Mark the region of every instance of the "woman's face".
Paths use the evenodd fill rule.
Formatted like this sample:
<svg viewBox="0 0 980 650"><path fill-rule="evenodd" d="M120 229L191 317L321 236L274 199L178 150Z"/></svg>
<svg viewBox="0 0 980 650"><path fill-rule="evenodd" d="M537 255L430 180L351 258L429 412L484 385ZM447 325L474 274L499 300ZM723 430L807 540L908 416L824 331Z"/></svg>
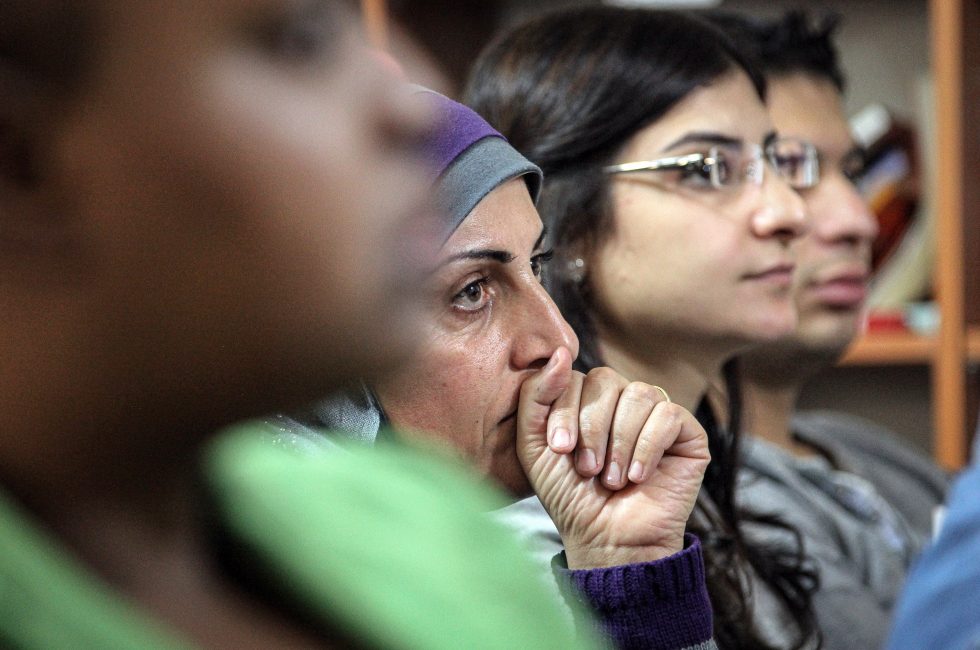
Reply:
<svg viewBox="0 0 980 650"><path fill-rule="evenodd" d="M417 303L417 284L438 246L436 225L418 216L425 180L414 148L429 117L395 78L387 76L361 43L347 3L270 0L179 0L128 4L103 11L95 70L57 130L50 181L63 201L56 208L70 216L82 269L76 281L89 283L100 336L160 391L195 390L212 401L223 386L254 410L279 404L278 394L311 400L352 375L369 376L404 358L414 334L411 306Z"/></svg>
<svg viewBox="0 0 980 650"><path fill-rule="evenodd" d="M796 320L791 291L794 264L788 244L802 232L805 210L799 196L766 165L761 185L748 181L735 188L715 189L698 174L662 170L609 176L613 229L589 262L589 275L599 312L600 331L627 349L661 355L674 349L724 357L751 343L773 339L792 331ZM774 132L766 110L746 75L738 71L690 93L660 120L636 133L613 162L645 161L707 152L713 146L736 155L765 144Z"/></svg>
<svg viewBox="0 0 980 650"><path fill-rule="evenodd" d="M415 360L390 380L376 386L377 394L392 422L412 437L443 442L480 471L517 495L530 491L515 451L517 397L525 377L545 364L558 346L566 346L575 357L578 351L577 339L540 283L540 270L549 255L542 247L543 227L522 179L514 179L496 188L476 206L440 250L436 269L429 282L423 349Z"/></svg>

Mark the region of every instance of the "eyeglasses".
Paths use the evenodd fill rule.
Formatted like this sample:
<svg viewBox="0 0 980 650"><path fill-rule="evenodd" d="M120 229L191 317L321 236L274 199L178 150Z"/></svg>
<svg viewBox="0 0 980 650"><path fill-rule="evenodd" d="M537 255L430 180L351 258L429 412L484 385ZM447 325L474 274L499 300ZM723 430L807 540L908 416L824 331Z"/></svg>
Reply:
<svg viewBox="0 0 980 650"><path fill-rule="evenodd" d="M793 138L778 138L763 147L753 143L742 149L722 146L712 146L706 154L700 153L606 166L603 171L610 174L629 173L645 171L680 171L682 180L720 190L740 187L744 182L759 186L764 180L765 162L769 163L780 178L796 190L810 188L819 182L819 159L816 149L808 142Z"/></svg>

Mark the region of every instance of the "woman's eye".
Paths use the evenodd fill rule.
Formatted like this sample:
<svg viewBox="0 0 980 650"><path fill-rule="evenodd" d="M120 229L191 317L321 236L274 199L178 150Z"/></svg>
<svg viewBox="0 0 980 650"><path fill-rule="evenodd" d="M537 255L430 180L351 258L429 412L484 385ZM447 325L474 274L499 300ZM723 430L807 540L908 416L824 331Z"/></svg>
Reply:
<svg viewBox="0 0 980 650"><path fill-rule="evenodd" d="M733 181L735 162L725 155L718 153L713 156L714 164L714 173L717 184L724 186L730 185Z"/></svg>
<svg viewBox="0 0 980 650"><path fill-rule="evenodd" d="M863 157L859 155L853 155L845 158L841 163L841 171L846 178L853 183L859 181L864 172L865 166L865 162Z"/></svg>
<svg viewBox="0 0 980 650"><path fill-rule="evenodd" d="M457 309L468 312L475 312L485 307L489 299L487 287L487 278L482 278L467 285L453 297L452 306Z"/></svg>
<svg viewBox="0 0 980 650"><path fill-rule="evenodd" d="M553 249L541 253L532 257L531 260L531 267L534 275L540 282L542 279L543 271L545 266L551 261L554 255Z"/></svg>
<svg viewBox="0 0 980 650"><path fill-rule="evenodd" d="M786 155L782 156L775 156L773 160L773 165L781 178L793 185L803 174L803 170L806 160L802 155Z"/></svg>
<svg viewBox="0 0 980 650"><path fill-rule="evenodd" d="M699 186L707 186L712 184L711 178L712 174L711 169L712 165L717 166L725 162L719 159L709 164L709 159L705 156L701 161L693 162L684 166L681 170L681 182L687 185Z"/></svg>

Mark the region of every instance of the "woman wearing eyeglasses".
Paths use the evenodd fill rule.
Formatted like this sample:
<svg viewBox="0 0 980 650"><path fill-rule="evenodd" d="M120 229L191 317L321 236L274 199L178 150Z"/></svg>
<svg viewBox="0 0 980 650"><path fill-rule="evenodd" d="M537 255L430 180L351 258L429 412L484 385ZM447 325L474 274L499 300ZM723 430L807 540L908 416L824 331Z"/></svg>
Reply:
<svg viewBox="0 0 980 650"><path fill-rule="evenodd" d="M671 398L699 415L708 430L713 458L689 529L702 536L715 619L715 637L723 648L810 648L817 640L810 602L813 583L794 530L786 528L790 551L754 546L743 536L733 500L738 409L723 404L713 413L706 401L710 386L725 375L725 362L743 349L791 333L796 317L790 290L794 264L789 245L805 228L804 206L792 188L814 184L818 174L816 154L807 143L780 138L774 131L764 104L765 83L724 35L697 18L682 14L595 6L542 16L504 34L483 53L472 74L466 100L545 173L546 182L538 207L555 240L556 259L545 272L546 284L580 341L579 370L607 365L632 380L671 387ZM579 470L607 477L623 465L602 440L584 438L575 454ZM521 514L526 520L536 505L530 502ZM729 425L717 425L723 410Z"/></svg>

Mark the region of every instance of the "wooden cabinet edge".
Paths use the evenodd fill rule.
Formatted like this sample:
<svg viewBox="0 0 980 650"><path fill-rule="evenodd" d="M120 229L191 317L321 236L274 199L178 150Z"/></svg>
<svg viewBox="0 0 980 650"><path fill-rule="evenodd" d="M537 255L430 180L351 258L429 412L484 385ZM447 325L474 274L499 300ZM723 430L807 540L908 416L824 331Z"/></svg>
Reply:
<svg viewBox="0 0 980 650"><path fill-rule="evenodd" d="M980 325L973 325L968 328L967 337L967 357L970 362L975 363L980 363Z"/></svg>
<svg viewBox="0 0 980 650"><path fill-rule="evenodd" d="M841 365L847 366L888 365L915 365L931 363L936 349L936 339L932 336L926 336L903 332L877 332L866 334L853 343L841 361ZM978 347L980 347L980 333L978 333Z"/></svg>

